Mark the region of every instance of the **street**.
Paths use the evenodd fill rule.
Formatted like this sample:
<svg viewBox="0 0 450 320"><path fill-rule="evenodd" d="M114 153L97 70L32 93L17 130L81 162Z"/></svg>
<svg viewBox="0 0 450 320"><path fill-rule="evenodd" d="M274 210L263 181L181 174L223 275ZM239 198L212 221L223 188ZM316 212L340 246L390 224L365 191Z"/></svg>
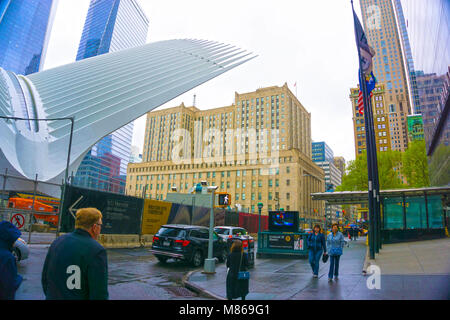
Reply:
<svg viewBox="0 0 450 320"><path fill-rule="evenodd" d="M329 262L320 264L319 279L312 278L308 259L274 258L260 258L255 260L255 267L250 270L251 274L249 300L274 300L346 299L445 299L449 297L448 286L450 274L448 267L449 256L447 250L439 258L429 259L443 248L448 247L450 242L446 239L405 244L386 245L385 250L386 254L371 262L381 267L381 290L368 290L366 282L368 277L361 275L366 251L365 238L361 237L358 241L349 241L349 247L345 248L341 261L339 280L329 284L327 280ZM187 263L169 260L167 264L162 264L144 247L134 249L108 249L109 289L110 300L191 300L206 299L211 296L220 299L225 297L226 266L222 263L216 264L216 275L205 275ZM25 278L16 295L16 300L40 300L45 299L40 282L43 265L49 244L31 244L29 258L18 264L18 272ZM185 288L182 281L192 270L188 282L204 294L198 294ZM45 242L46 236L41 234L41 240Z"/></svg>
<svg viewBox="0 0 450 320"><path fill-rule="evenodd" d="M170 259L166 265L160 264L153 255L149 253L147 248L140 248L136 249L111 249L107 250L108 257L109 279L109 298L115 300L152 300L199 299L200 297L182 286L181 281L184 275L195 268L182 262L175 262ZM18 290L16 296L16 300L38 300L45 299L42 289L41 282L41 274L45 258L49 245L37 244L35 245L30 245L30 255L28 259L23 261L18 264L18 272L23 276L24 280Z"/></svg>

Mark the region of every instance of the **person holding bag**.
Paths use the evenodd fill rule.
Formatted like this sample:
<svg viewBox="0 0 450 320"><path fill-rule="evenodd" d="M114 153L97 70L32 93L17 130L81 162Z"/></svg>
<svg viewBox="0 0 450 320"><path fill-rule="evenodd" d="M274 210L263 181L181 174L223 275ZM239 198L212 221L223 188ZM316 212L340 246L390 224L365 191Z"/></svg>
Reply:
<svg viewBox="0 0 450 320"><path fill-rule="evenodd" d="M321 227L317 223L314 227L314 231L308 235L307 239L307 243L309 251L309 262L311 266L314 278L318 278L319 267L320 259L323 253L324 257L327 256L325 240L325 236L321 232Z"/></svg>
<svg viewBox="0 0 450 320"><path fill-rule="evenodd" d="M229 256L228 254L226 265L228 269L226 281L226 289L227 299L230 300L235 299L241 297L244 301L246 296L249 292L249 272L247 271L248 263L249 265L247 255L243 253L242 241L238 240L234 240L231 247Z"/></svg>
<svg viewBox="0 0 450 320"><path fill-rule="evenodd" d="M329 250L328 253L330 257L330 267L328 276L328 280L330 283L333 279L333 273L336 281L338 279L339 271L339 263L340 257L343 253L343 248L346 243L345 239L342 233L338 229L338 224L334 223L332 226L332 232L328 235L327 240L327 246Z"/></svg>

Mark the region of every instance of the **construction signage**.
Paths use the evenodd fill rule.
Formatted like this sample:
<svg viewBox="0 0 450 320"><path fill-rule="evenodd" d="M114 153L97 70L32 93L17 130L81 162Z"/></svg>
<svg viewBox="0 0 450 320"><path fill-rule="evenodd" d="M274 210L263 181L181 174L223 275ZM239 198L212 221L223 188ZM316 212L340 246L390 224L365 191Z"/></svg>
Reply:
<svg viewBox="0 0 450 320"><path fill-rule="evenodd" d="M167 223L172 206L172 203L168 202L164 202L155 200L145 199L142 220L142 229L141 227L142 234L156 234L161 226Z"/></svg>

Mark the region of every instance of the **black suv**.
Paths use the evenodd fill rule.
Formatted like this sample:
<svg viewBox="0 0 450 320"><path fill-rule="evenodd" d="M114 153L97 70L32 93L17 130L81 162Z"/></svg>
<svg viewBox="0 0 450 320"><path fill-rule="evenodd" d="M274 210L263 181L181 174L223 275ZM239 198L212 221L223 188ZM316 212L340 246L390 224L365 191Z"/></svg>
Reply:
<svg viewBox="0 0 450 320"><path fill-rule="evenodd" d="M191 262L196 267L201 266L205 258L207 258L208 252L209 229L205 227L197 226L172 224L174 225L163 225L153 238L152 248L149 252L153 253L160 262L164 263L170 258ZM226 242L214 232L213 237L213 257L217 257L220 262L225 262L228 251Z"/></svg>

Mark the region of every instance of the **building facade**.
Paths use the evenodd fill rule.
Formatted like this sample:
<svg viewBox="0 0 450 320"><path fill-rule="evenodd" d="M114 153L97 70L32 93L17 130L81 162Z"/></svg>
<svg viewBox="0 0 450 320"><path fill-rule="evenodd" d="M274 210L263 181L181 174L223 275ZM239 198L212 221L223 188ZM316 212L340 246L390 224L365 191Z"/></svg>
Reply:
<svg viewBox="0 0 450 320"><path fill-rule="evenodd" d="M0 3L0 67L6 70L19 74L25 75L37 72L41 70L44 63L47 48L58 0L2 0Z"/></svg>
<svg viewBox="0 0 450 320"><path fill-rule="evenodd" d="M444 92L446 85L445 83L446 77L445 75L438 76L434 73L430 74L425 74L421 71L416 71L416 76L421 108L419 113L423 116L424 133L427 149L428 150L433 136L434 130L445 105L444 96Z"/></svg>
<svg viewBox="0 0 450 320"><path fill-rule="evenodd" d="M334 157L334 164L341 172L342 177L345 173L345 167L346 167L345 163L345 159L346 158L338 156L340 157Z"/></svg>
<svg viewBox="0 0 450 320"><path fill-rule="evenodd" d="M420 115L409 115L408 118L408 138L410 142L420 140L424 140L424 131L423 120L422 115L418 114Z"/></svg>
<svg viewBox="0 0 450 320"><path fill-rule="evenodd" d="M235 103L230 106L206 110L200 110L194 107L181 106L148 113L143 151L143 163L128 165L127 185L126 190L127 194L140 196L144 194L154 199L165 199L172 186L176 186L179 192L186 192L195 184L205 179L209 185L217 185L219 192L231 193L233 206L238 205L242 210L256 213L259 201L264 204L263 213L280 208L299 211L301 216L311 222L323 222L324 214L324 203L311 201L310 193L324 189L324 172L311 159L311 116L285 84L280 87L276 86L263 88L247 93L235 93Z"/></svg>
<svg viewBox="0 0 450 320"><path fill-rule="evenodd" d="M418 78L418 86L423 88L419 97L426 100L428 107L423 107L425 137L427 146L427 153L429 161L430 183L435 186L450 185L450 101L449 97L450 85L450 4L449 0L435 0L427 1L401 0L404 14L407 24L407 29L411 45L411 50L416 70L424 71ZM440 98L436 90L442 82L443 86ZM442 108L436 108L439 100Z"/></svg>
<svg viewBox="0 0 450 320"><path fill-rule="evenodd" d="M373 113L374 127L377 152L384 152L393 149L392 143L398 143L397 138L401 129L398 125L399 121L395 118L399 115L395 112L390 112L386 104L386 98L383 84L377 84L375 89L373 91L373 96L371 101ZM352 105L353 119L355 150L355 157L361 155L366 148L366 140L364 115L359 113L358 108L358 100L359 88L353 88L349 90L351 91L350 98Z"/></svg>
<svg viewBox="0 0 450 320"><path fill-rule="evenodd" d="M318 165L324 172L324 185L325 191L329 191L331 192L335 190L337 186L341 185L343 172L335 165L335 161L334 154L333 150L324 142L312 142L312 158L316 165ZM325 204L325 217L328 226L333 222L338 222L339 214L342 210L342 207L338 205L331 205Z"/></svg>
<svg viewBox="0 0 450 320"><path fill-rule="evenodd" d="M407 134L407 116L412 113L408 85L409 75L402 45L402 41L408 40L401 35L401 23L398 22L393 1L391 0L360 0L362 14L364 27L369 44L376 52L374 59L373 71L379 83L385 84L385 97L384 102L389 112L389 123L395 129L391 131L392 141L391 146L393 150L398 150L402 151L406 150L408 145Z"/></svg>
<svg viewBox="0 0 450 320"><path fill-rule="evenodd" d="M87 15L78 50L76 60L81 60L110 52L114 52L142 45L146 42L149 21L140 7L136 0L91 0ZM133 122L130 123L110 134L92 147L83 160L74 178L73 183L78 186L100 190L121 193L125 192L126 172L131 153L131 145L133 130Z"/></svg>
<svg viewBox="0 0 450 320"><path fill-rule="evenodd" d="M312 159L314 162L325 161L334 161L334 155L333 150L325 143L327 142L313 142L312 145Z"/></svg>

